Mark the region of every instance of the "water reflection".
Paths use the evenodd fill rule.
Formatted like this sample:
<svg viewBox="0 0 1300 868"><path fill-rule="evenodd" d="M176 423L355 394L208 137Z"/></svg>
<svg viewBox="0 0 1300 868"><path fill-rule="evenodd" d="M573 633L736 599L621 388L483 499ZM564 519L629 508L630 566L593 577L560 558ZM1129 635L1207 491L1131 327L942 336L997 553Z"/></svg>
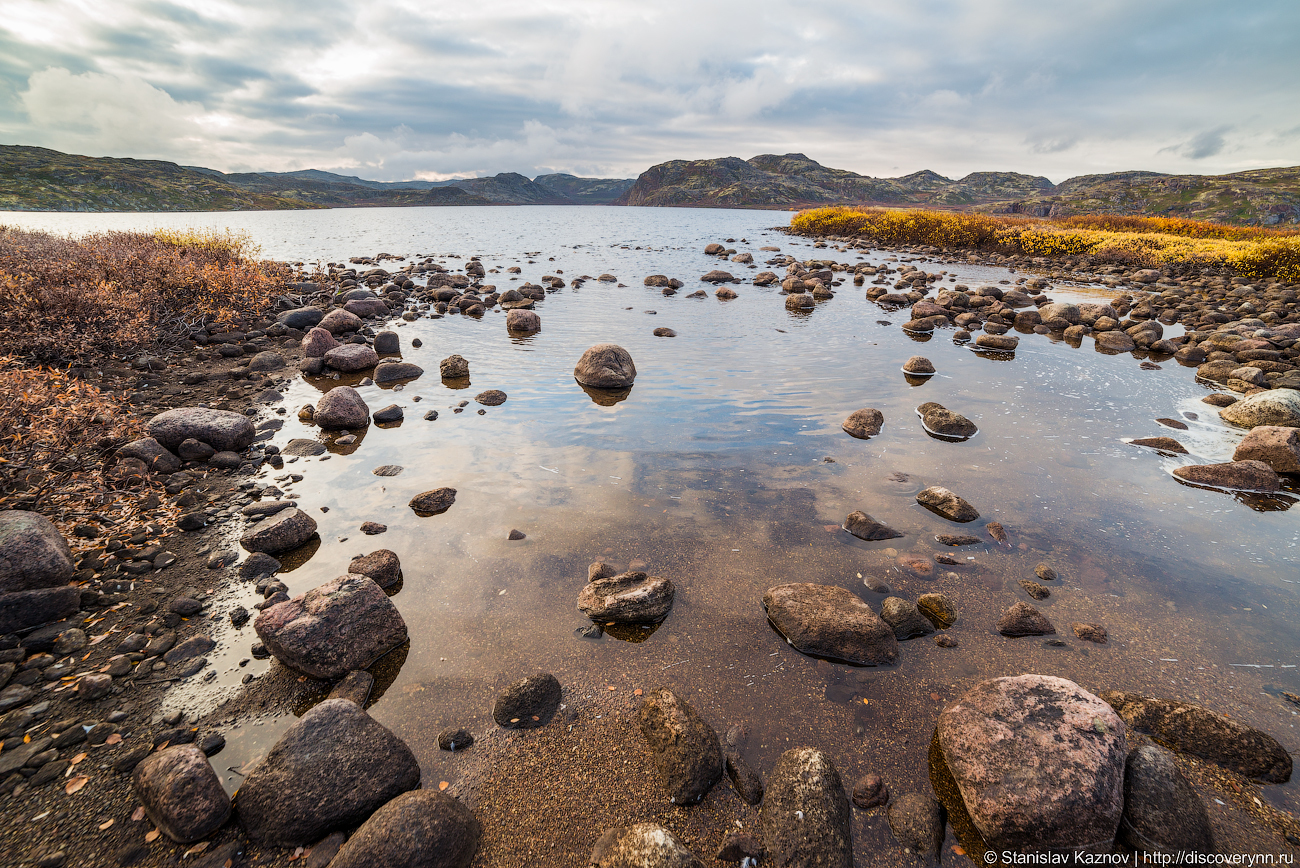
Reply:
<svg viewBox="0 0 1300 868"><path fill-rule="evenodd" d="M632 390L632 386L621 389L602 389L589 386L575 380L582 389L595 404L606 407L613 406L628 399Z"/></svg>

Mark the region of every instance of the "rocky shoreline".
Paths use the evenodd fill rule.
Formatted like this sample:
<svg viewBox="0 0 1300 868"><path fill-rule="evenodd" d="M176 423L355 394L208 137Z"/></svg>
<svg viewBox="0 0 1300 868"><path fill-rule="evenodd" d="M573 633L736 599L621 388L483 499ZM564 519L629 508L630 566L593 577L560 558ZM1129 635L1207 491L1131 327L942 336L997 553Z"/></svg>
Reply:
<svg viewBox="0 0 1300 868"><path fill-rule="evenodd" d="M523 851L496 842L509 825L484 811L545 803L533 780L503 775L493 763L568 726L598 731L650 773L643 791L664 828L583 829L595 865L733 864L767 851L767 861L852 865L848 826L853 811L883 812L899 846L936 856L948 821L973 857L979 846L1030 847L1013 828L1024 810L988 802L970 788L993 771L966 766L988 748L961 741L979 726L940 723L937 737L944 764L934 763L935 793L885 796L869 781L853 786L815 746L789 750L765 783L745 764L739 731L721 735L672 687L647 685L622 707L578 697L601 692L540 675L511 686L496 698L498 733L475 733L477 771L443 789L424 779L409 747L364 712L374 678L366 670L407 640L401 612L384 591L401 576L398 555L381 549L340 568L339 578L293 599L274 577L281 557L311 543L317 524L296 501L293 462L321 451L321 440L270 444L289 412L282 395L294 368L323 383L353 374L401 385L426 372L393 356L400 343L384 322L508 309L507 329L526 335L542 327L534 307L551 291L615 277L548 278L498 293L477 259L452 272L427 259L390 272L369 260L303 277L249 330L206 329L172 354L79 371L85 378L134 396L150 436L114 445L114 478L161 489L130 534L117 532L108 511L67 528L19 511L0 514L0 797L8 818L0 843L21 865L315 865L403 864L422 852L442 854L425 864L469 865L477 849L510 862ZM849 279L886 311L908 309L911 334L954 328L953 337L988 353L1014 353L1020 336L1045 335L1158 363L1172 358L1228 390L1212 397L1252 431L1229 470L1192 472L1191 484L1277 493L1300 468L1297 288L1253 285L1224 274L1104 268L1089 263L973 290L897 259L940 252L904 249L877 267L775 256L751 284L779 288L789 311L831 302ZM1196 707L1093 693L1053 678L1043 714L1080 714L1097 767L1068 793L1090 792L1097 818L1091 825L1039 817L1068 848L1101 848L1118 834L1154 847L1199 841L1184 830L1163 842L1158 799L1182 798L1167 811L1188 814L1188 761L1146 743L1139 733L1241 777L1235 787L1290 777L1290 758L1271 736ZM915 603L889 596L879 615L846 590L817 585L772 587L763 601L772 622L800 652L872 665L892 662L900 640L934 634L941 647L957 610L941 593ZM254 624L259 640L249 652L278 658L275 676L249 680L244 696L196 720L161 710L167 692L217 676L208 663L218 619ZM332 682L331 697L305 713L247 778L232 808L208 760L222 750L225 726L256 708L287 707L322 688ZM675 594L670 580L594 563L578 606L598 628L668 618ZM342 383L299 412L333 445L402 408L372 409ZM633 386L636 364L622 347L599 343L578 361L574 377L599 402ZM1098 278L1124 293L1104 304L1058 304L1046 296L1049 282ZM1032 605L1012 605L996 627L1006 636L1050 635L1056 628ZM929 487L917 502L957 524L979 518L976 508L948 489ZM917 410L931 436L970 437L970 420L942 406ZM677 808L728 786L734 795L682 829ZM944 711L955 715L982 697L1021 690L1021 683L985 683ZM452 508L456 491L437 488L411 502L418 515ZM844 528L862 539L887 539L891 528L856 512ZM701 276L719 299L735 298L739 279L719 268ZM879 412L866 407L844 422L856 438L879 432ZM1153 795L1132 797L1124 764L1144 769ZM259 613L228 601L241 581L257 587ZM1051 265L971 253L962 260L1026 269ZM471 363L456 355L439 364L444 380L464 379ZM705 253L757 270L752 258L718 243ZM1273 812L1268 822L1299 843L1295 818ZM558 743L536 755L564 777ZM655 274L644 281L673 295L684 283ZM1105 641L1103 625L1074 624L1076 636ZM1059 775L1044 774L1042 802L1064 787ZM907 376L932 375L928 359L908 361ZM981 704L979 713L998 718L1012 699ZM1178 322L1189 332L1165 338L1163 326ZM484 392L477 401L491 407L507 396ZM271 484L252 479L265 466L276 472ZM828 238L844 251L868 242ZM445 741L458 749L467 737L449 730ZM831 627L858 624L846 637Z"/></svg>

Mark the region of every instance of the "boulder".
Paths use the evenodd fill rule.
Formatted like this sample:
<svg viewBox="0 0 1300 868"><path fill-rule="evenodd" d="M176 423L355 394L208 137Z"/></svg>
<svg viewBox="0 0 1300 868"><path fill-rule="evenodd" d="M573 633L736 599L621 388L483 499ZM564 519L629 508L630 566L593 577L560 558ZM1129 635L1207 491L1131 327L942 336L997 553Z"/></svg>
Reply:
<svg viewBox="0 0 1300 868"><path fill-rule="evenodd" d="M1096 346L1114 352L1128 352L1136 349L1137 344L1131 336L1119 330L1099 331L1094 338Z"/></svg>
<svg viewBox="0 0 1300 868"><path fill-rule="evenodd" d="M1173 854L1177 852L1214 853L1213 836L1208 814L1199 797L1178 768L1171 753L1153 744L1145 744L1130 752L1127 759L1124 786L1124 809L1120 824L1117 843L1126 849L1150 853Z"/></svg>
<svg viewBox="0 0 1300 868"><path fill-rule="evenodd" d="M468 868L479 845L482 828L469 809L456 799L435 790L418 790L401 794L380 808L352 835L329 863L331 868Z"/></svg>
<svg viewBox="0 0 1300 868"><path fill-rule="evenodd" d="M469 365L468 361L458 354L454 354L440 361L440 374L443 379L462 379L469 376Z"/></svg>
<svg viewBox="0 0 1300 868"><path fill-rule="evenodd" d="M378 364L374 370L373 377L375 383L380 384L394 383L417 378L423 374L423 368L413 363L398 361L385 361Z"/></svg>
<svg viewBox="0 0 1300 868"><path fill-rule="evenodd" d="M589 582L580 592L577 607L583 614L598 623L653 623L664 619L671 609L675 598L675 587L670 580L640 572L627 572L620 575L597 578Z"/></svg>
<svg viewBox="0 0 1300 868"><path fill-rule="evenodd" d="M344 430L365 428L370 423L370 410L357 390L349 386L336 386L322 396L315 407L313 419L317 425L326 430Z"/></svg>
<svg viewBox="0 0 1300 868"><path fill-rule="evenodd" d="M264 372L281 369L285 367L285 361L282 355L273 351L263 351L253 356L248 365L248 370L252 372Z"/></svg>
<svg viewBox="0 0 1300 868"><path fill-rule="evenodd" d="M378 363L378 356L374 349L364 344L346 343L325 352L323 358L325 365L335 370L346 372L355 372L365 370L374 366Z"/></svg>
<svg viewBox="0 0 1300 868"><path fill-rule="evenodd" d="M507 686L496 698L492 712L494 721L501 727L512 729L529 729L541 727L548 723L558 708L562 697L562 687L554 675L542 671L529 677L518 680Z"/></svg>
<svg viewBox="0 0 1300 868"><path fill-rule="evenodd" d="M418 494L409 501L409 506L419 517L428 517L446 512L454 504L457 492L454 488L444 487Z"/></svg>
<svg viewBox="0 0 1300 868"><path fill-rule="evenodd" d="M1152 737L1168 748L1198 757L1248 777L1269 783L1284 783L1290 779L1293 761L1286 749L1268 734L1197 705L1120 691L1106 691L1100 696L1112 706L1132 729Z"/></svg>
<svg viewBox="0 0 1300 868"><path fill-rule="evenodd" d="M586 386L603 389L616 389L630 387L633 383L637 373L635 365L629 353L620 346L610 343L601 343L593 346L586 350L575 367L574 376L577 381Z"/></svg>
<svg viewBox="0 0 1300 868"><path fill-rule="evenodd" d="M936 369L930 360L921 356L912 356L903 364L903 371L914 376L930 376L936 373Z"/></svg>
<svg viewBox="0 0 1300 868"><path fill-rule="evenodd" d="M1236 448L1233 454L1233 461L1257 461L1268 465L1277 473L1300 474L1300 429L1294 427L1261 425L1251 429Z"/></svg>
<svg viewBox="0 0 1300 868"><path fill-rule="evenodd" d="M44 588L0 594L0 635L9 634L66 618L79 610L81 602L81 588L74 586L67 585L53 588Z"/></svg>
<svg viewBox="0 0 1300 868"><path fill-rule="evenodd" d="M701 282L721 283L734 281L735 279L730 273L723 270L711 270L700 278Z"/></svg>
<svg viewBox="0 0 1300 868"><path fill-rule="evenodd" d="M979 512L968 502L948 489L938 486L932 486L923 490L916 495L916 501L928 509L952 521L962 523L973 521L979 518Z"/></svg>
<svg viewBox="0 0 1300 868"><path fill-rule="evenodd" d="M789 868L854 868L849 805L839 773L828 757L814 747L791 748L782 754L769 778L760 817L764 845L772 864Z"/></svg>
<svg viewBox="0 0 1300 868"><path fill-rule="evenodd" d="M975 346L980 349L1002 352L1014 352L1018 346L1019 338L1015 336L983 333L978 336L975 341Z"/></svg>
<svg viewBox="0 0 1300 868"><path fill-rule="evenodd" d="M658 687L648 692L638 711L639 728L651 752L658 775L673 804L680 805L693 804L701 800L721 777L723 772L723 759L717 734L690 704L665 687Z"/></svg>
<svg viewBox="0 0 1300 868"><path fill-rule="evenodd" d="M513 309L508 312L506 319L506 324L508 331L520 333L534 333L540 330L541 324L539 315L532 310L518 309Z"/></svg>
<svg viewBox="0 0 1300 868"><path fill-rule="evenodd" d="M134 791L153 825L177 843L188 844L206 837L222 826L231 815L231 802L223 788L219 777L200 748L192 744L173 746L149 755L135 767L132 778Z"/></svg>
<svg viewBox="0 0 1300 868"><path fill-rule="evenodd" d="M1056 630L1049 620L1038 609L1020 600L1007 609L997 623L997 629L1004 636L1017 637L1055 634Z"/></svg>
<svg viewBox="0 0 1300 868"><path fill-rule="evenodd" d="M899 597L887 597L882 604L881 618L892 628L897 639L905 640L934 633L935 626L919 612L916 605Z"/></svg>
<svg viewBox="0 0 1300 868"><path fill-rule="evenodd" d="M1219 411L1223 420L1239 427L1254 428L1261 425L1300 428L1300 391L1292 389L1269 389L1248 396Z"/></svg>
<svg viewBox="0 0 1300 868"><path fill-rule="evenodd" d="M983 681L941 712L936 741L966 810L990 851L1109 854L1123 808L1124 765L1127 754L1126 725L1105 702L1068 680L1051 676L1029 674Z"/></svg>
<svg viewBox="0 0 1300 868"><path fill-rule="evenodd" d="M589 858L591 868L704 868L703 864L668 830L654 824L644 823L626 827L617 827L606 830L597 841Z"/></svg>
<svg viewBox="0 0 1300 868"><path fill-rule="evenodd" d="M879 522L867 514L859 510L847 515L842 528L854 536L867 541L875 541L898 538L902 538L904 534Z"/></svg>
<svg viewBox="0 0 1300 868"><path fill-rule="evenodd" d="M252 443L256 434L253 422L246 416L240 413L204 408L190 407L168 410L153 417L147 425L148 434L167 449L175 451L183 441L192 438L209 445L217 451L242 451Z"/></svg>
<svg viewBox="0 0 1300 868"><path fill-rule="evenodd" d="M947 438L967 439L979 432L977 426L965 416L950 410L934 402L929 402L918 408L922 423L928 432Z"/></svg>
<svg viewBox="0 0 1300 868"><path fill-rule="evenodd" d="M417 760L404 742L348 699L327 699L308 710L252 769L237 792L235 806L240 822L250 839L262 846L294 847L310 845L332 831L355 828L388 801L419 786L421 774Z"/></svg>
<svg viewBox="0 0 1300 868"><path fill-rule="evenodd" d="M882 429L884 420L883 414L879 410L872 408L866 408L853 411L841 425L845 432L858 439L867 439L880 433Z"/></svg>
<svg viewBox="0 0 1300 868"><path fill-rule="evenodd" d="M333 335L359 331L364 326L361 318L350 312L342 309L335 309L326 314L319 323L319 327L328 331Z"/></svg>
<svg viewBox="0 0 1300 868"><path fill-rule="evenodd" d="M1174 469L1173 474L1178 478L1193 484L1235 490L1270 492L1278 491L1281 486L1277 473L1267 464L1256 460L1236 460L1229 462L1204 465L1186 465Z"/></svg>
<svg viewBox="0 0 1300 868"><path fill-rule="evenodd" d="M269 652L285 665L311 677L329 680L340 678L352 670L366 668L407 640L407 628L397 608L374 581L366 576L345 574L308 591L302 595L266 608L256 618L253 627Z"/></svg>
<svg viewBox="0 0 1300 868"><path fill-rule="evenodd" d="M284 312L278 315L277 322L288 328L300 330L307 330L319 324L325 313L320 309L313 307L304 307Z"/></svg>
<svg viewBox="0 0 1300 868"><path fill-rule="evenodd" d="M316 533L317 524L311 516L295 507L282 510L254 525L240 539L241 546L250 552L258 552L273 555L293 550L304 544Z"/></svg>
<svg viewBox="0 0 1300 868"><path fill-rule="evenodd" d="M367 555L354 558L350 563L348 569L348 574L367 576L382 588L387 588L397 583L401 576L401 570L400 561L396 553L389 550L378 550Z"/></svg>
<svg viewBox="0 0 1300 868"><path fill-rule="evenodd" d="M388 306L383 300L376 298L351 299L342 306L344 310L361 318L385 318L390 316L390 310Z"/></svg>
<svg viewBox="0 0 1300 868"><path fill-rule="evenodd" d="M1079 306L1068 302L1057 302L1044 305L1038 309L1041 318L1045 322L1055 319L1061 319L1072 325L1077 324L1081 321L1081 312Z"/></svg>
<svg viewBox="0 0 1300 868"><path fill-rule="evenodd" d="M72 578L74 567L71 550L57 528L45 517L34 512L15 510L0 510L0 594L66 585Z"/></svg>
<svg viewBox="0 0 1300 868"><path fill-rule="evenodd" d="M898 645L893 630L857 596L840 587L808 583L790 583L770 588L763 597L763 605L770 621L792 646L803 653L864 665L891 664L897 659Z"/></svg>

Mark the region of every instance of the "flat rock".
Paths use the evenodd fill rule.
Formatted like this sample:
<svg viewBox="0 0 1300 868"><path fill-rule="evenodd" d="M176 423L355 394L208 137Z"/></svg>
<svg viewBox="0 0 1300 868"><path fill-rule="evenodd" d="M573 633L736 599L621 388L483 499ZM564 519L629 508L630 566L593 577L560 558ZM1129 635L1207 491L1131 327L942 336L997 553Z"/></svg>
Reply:
<svg viewBox="0 0 1300 868"><path fill-rule="evenodd" d="M543 671L529 677L521 679L507 686L496 698L492 712L494 721L501 727L512 729L530 729L544 726L558 709L562 696L562 688L556 677Z"/></svg>
<svg viewBox="0 0 1300 868"><path fill-rule="evenodd" d="M583 614L598 623L653 623L664 619L671 609L675 598L675 588L671 580L637 571L631 571L619 575L597 578L589 582L580 592L577 605Z"/></svg>
<svg viewBox="0 0 1300 868"><path fill-rule="evenodd" d="M876 541L903 537L904 534L877 521L869 515L858 510L846 517L842 528L854 536L867 541Z"/></svg>
<svg viewBox="0 0 1300 868"><path fill-rule="evenodd" d="M374 581L366 576L346 574L314 588L302 595L266 608L255 619L254 628L268 651L284 664L311 677L329 680L340 678L353 670L366 668L407 640L407 628L397 608Z"/></svg>
<svg viewBox="0 0 1300 868"><path fill-rule="evenodd" d="M723 759L717 734L690 704L664 686L649 690L638 710L638 721L641 732L651 752L658 776L672 803L678 805L694 804L702 799L721 777L723 772Z"/></svg>
<svg viewBox="0 0 1300 868"><path fill-rule="evenodd" d="M376 366L373 376L374 381L378 384L385 384L406 381L420 377L425 370L421 367L412 363L400 361L383 361Z"/></svg>
<svg viewBox="0 0 1300 868"><path fill-rule="evenodd" d="M168 410L153 417L147 425L148 434L164 447L174 452L186 439L195 439L210 446L217 451L242 451L252 444L256 433L253 423L248 417L240 413L205 408L189 407Z"/></svg>
<svg viewBox="0 0 1300 868"><path fill-rule="evenodd" d="M1173 854L1178 852L1213 853L1214 846L1211 825L1205 806L1177 766L1172 754L1153 744L1145 744L1130 752L1127 759L1124 786L1124 808L1116 844L1126 849L1150 853Z"/></svg>
<svg viewBox="0 0 1300 868"><path fill-rule="evenodd" d="M1119 691L1108 691L1100 694L1134 730L1150 736L1171 749L1198 757L1248 777L1269 783L1284 783L1290 779L1293 761L1284 747L1269 734L1194 704Z"/></svg>
<svg viewBox="0 0 1300 868"><path fill-rule="evenodd" d="M1024 675L982 681L940 714L936 740L968 814L990 850L1063 853L1109 853L1123 809L1124 764L1127 753L1126 725L1105 702L1064 678L1040 675Z"/></svg>
<svg viewBox="0 0 1300 868"><path fill-rule="evenodd" d="M793 647L803 653L863 665L893 664L898 654L898 644L892 628L856 595L840 587L808 583L790 583L770 588L763 597L763 605L771 622Z"/></svg>
<svg viewBox="0 0 1300 868"><path fill-rule="evenodd" d="M373 367L378 363L378 355L373 348L364 344L347 343L324 352L323 358L325 365L330 368L344 372L357 372Z"/></svg>
<svg viewBox="0 0 1300 868"><path fill-rule="evenodd" d="M1171 437L1160 437L1142 438L1129 441L1130 445L1155 449L1161 451L1177 454L1188 454L1187 449L1178 441Z"/></svg>
<svg viewBox="0 0 1300 868"><path fill-rule="evenodd" d="M427 517L444 513L454 504L457 492L455 488L445 487L424 492L413 497L408 505L418 516Z"/></svg>
<svg viewBox="0 0 1300 868"><path fill-rule="evenodd" d="M42 515L30 511L4 510L0 512L0 594L63 586L72 579L74 568L72 554L66 541L52 522Z"/></svg>
<svg viewBox="0 0 1300 868"><path fill-rule="evenodd" d="M918 408L922 423L928 432L945 437L967 439L978 433L978 428L973 422L963 415L950 410L936 403L930 402Z"/></svg>
<svg viewBox="0 0 1300 868"><path fill-rule="evenodd" d="M923 490L916 495L916 501L932 511L950 520L961 523L969 522L979 518L979 512L968 502L948 489L938 486L932 486Z"/></svg>
<svg viewBox="0 0 1300 868"><path fill-rule="evenodd" d="M1220 410L1220 416L1223 420L1239 427L1252 428L1263 425L1300 428L1300 391L1293 389L1272 389L1252 394Z"/></svg>
<svg viewBox="0 0 1300 868"><path fill-rule="evenodd" d="M324 454L327 450L325 444L316 440L304 438L294 438L281 450L282 454L290 456L309 457Z"/></svg>
<svg viewBox="0 0 1300 868"><path fill-rule="evenodd" d="M1019 338L1015 336L1005 335L996 335L984 333L976 337L975 346L980 349L1004 352L1014 352L1018 346Z"/></svg>
<svg viewBox="0 0 1300 868"><path fill-rule="evenodd" d="M316 424L324 430L351 430L364 428L370 424L370 411L364 400L356 389L349 386L336 386L319 399L315 408L313 417Z"/></svg>
<svg viewBox="0 0 1300 868"><path fill-rule="evenodd" d="M1252 428L1238 445L1233 454L1233 462L1239 462L1248 460L1262 462L1280 474L1300 474L1300 429L1294 427L1263 425Z"/></svg>
<svg viewBox="0 0 1300 868"><path fill-rule="evenodd" d="M1193 484L1235 490L1270 492L1278 491L1281 486L1277 473L1267 464L1256 460L1235 461L1204 465L1187 465L1173 469L1174 476Z"/></svg>
<svg viewBox="0 0 1300 868"><path fill-rule="evenodd" d="M75 586L62 586L53 588L44 588L0 594L0 635L9 634L66 618L80 609L81 589Z"/></svg>
<svg viewBox="0 0 1300 868"><path fill-rule="evenodd" d="M626 827L608 828L598 840L589 858L589 864L594 868L704 868L703 864L669 830L654 824L644 823Z"/></svg>
<svg viewBox="0 0 1300 868"><path fill-rule="evenodd" d="M420 766L405 743L352 702L344 699L327 699L308 710L252 769L237 792L235 805L242 827L251 840L263 846L293 847L310 845L333 831L354 828L391 799L420 786Z"/></svg>
<svg viewBox="0 0 1300 868"><path fill-rule="evenodd" d="M290 551L299 547L305 543L316 533L317 524L311 516L295 507L279 510L279 511L255 525L241 537L240 543L247 551L264 553L272 555Z"/></svg>
<svg viewBox="0 0 1300 868"><path fill-rule="evenodd" d="M997 629L1003 636L1016 637L1056 634L1056 630L1049 620L1033 606L1022 601L1014 604L1004 612L997 624Z"/></svg>
<svg viewBox="0 0 1300 868"><path fill-rule="evenodd" d="M329 864L333 868L468 868L478 848L481 831L480 825L469 809L456 799L436 790L419 790L401 794L377 810L348 840Z"/></svg>
<svg viewBox="0 0 1300 868"><path fill-rule="evenodd" d="M505 403L507 399L506 393L499 390L487 390L476 395L474 400L478 403L487 406L498 406Z"/></svg>
<svg viewBox="0 0 1300 868"><path fill-rule="evenodd" d="M792 868L854 868L849 805L839 773L829 758L818 749L800 746L784 752L770 775L760 817L764 845L772 864Z"/></svg>
<svg viewBox="0 0 1300 868"><path fill-rule="evenodd" d="M136 766L133 773L133 787L151 822L172 840L182 844L192 843L210 835L223 825L231 815L231 801L222 787L220 779L199 747L189 744L170 747L150 755Z"/></svg>
<svg viewBox="0 0 1300 868"><path fill-rule="evenodd" d="M601 343L593 346L586 350L575 367L574 376L577 381L586 386L602 389L618 389L633 386L637 371L631 356L624 348L612 343Z"/></svg>
<svg viewBox="0 0 1300 868"><path fill-rule="evenodd" d="M879 410L872 408L865 408L854 411L842 424L842 428L845 432L858 439L866 439L879 434L882 429L884 420L883 414Z"/></svg>

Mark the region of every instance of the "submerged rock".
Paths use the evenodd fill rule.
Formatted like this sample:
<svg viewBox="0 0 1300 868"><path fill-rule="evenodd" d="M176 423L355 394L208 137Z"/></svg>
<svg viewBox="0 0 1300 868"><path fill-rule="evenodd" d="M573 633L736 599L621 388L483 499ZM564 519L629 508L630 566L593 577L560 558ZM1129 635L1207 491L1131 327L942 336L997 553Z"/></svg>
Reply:
<svg viewBox="0 0 1300 868"><path fill-rule="evenodd" d="M544 726L551 719L558 708L562 697L562 688L558 680L551 673L540 672L529 677L521 679L507 686L496 698L492 712L494 721L501 727L512 729L530 729Z"/></svg>
<svg viewBox="0 0 1300 868"><path fill-rule="evenodd" d="M648 692L638 711L638 721L641 732L651 752L657 773L673 804L680 805L697 803L717 782L723 774L723 759L717 734L690 704L665 687L659 687Z"/></svg>
<svg viewBox="0 0 1300 868"><path fill-rule="evenodd" d="M816 748L800 747L783 752L770 776L760 818L765 848L772 864L792 868L854 868L849 807L840 775L828 757Z"/></svg>
<svg viewBox="0 0 1300 868"><path fill-rule="evenodd" d="M997 628L1002 635L1010 637L1019 637L1035 635L1048 635L1055 634L1056 630L1049 620L1036 608L1022 601L1010 606L998 621Z"/></svg>
<svg viewBox="0 0 1300 868"><path fill-rule="evenodd" d="M860 511L855 511L846 517L842 528L854 536L867 541L876 541L904 537L902 533L879 522L870 516Z"/></svg>
<svg viewBox="0 0 1300 868"><path fill-rule="evenodd" d="M965 809L991 851L1109 853L1123 809L1124 764L1127 753L1126 726L1105 702L1066 679L1041 675L1024 675L983 681L941 712L937 730L937 743L959 791Z"/></svg>
<svg viewBox="0 0 1300 868"><path fill-rule="evenodd" d="M1150 438L1142 438L1129 441L1130 445L1149 448L1176 454L1189 454L1179 441L1169 437L1152 437Z"/></svg>
<svg viewBox="0 0 1300 868"><path fill-rule="evenodd" d="M1117 844L1129 849L1150 853L1173 854L1177 852L1212 853L1214 845L1212 831L1207 811L1197 794L1179 770L1172 755L1167 751L1153 744L1145 744L1128 754L1124 786L1124 809L1119 829Z"/></svg>
<svg viewBox="0 0 1300 868"><path fill-rule="evenodd" d="M892 628L857 596L840 587L807 583L792 583L772 587L764 594L763 603L769 619L790 644L802 653L825 657L862 665L892 664L897 658L898 644Z"/></svg>
<svg viewBox="0 0 1300 868"><path fill-rule="evenodd" d="M917 602L917 610L937 628L946 629L956 622L958 616L956 606L946 594L940 593L927 593L920 596Z"/></svg>
<svg viewBox="0 0 1300 868"><path fill-rule="evenodd" d="M916 855L936 859L944 839L946 823L946 812L942 805L932 796L915 793L908 793L895 799L888 808L888 820L891 831L900 845L907 851Z"/></svg>
<svg viewBox="0 0 1300 868"><path fill-rule="evenodd" d="M905 640L933 633L935 629L934 625L919 612L915 604L898 597L887 597L882 604L881 617L891 626L897 639Z"/></svg>

